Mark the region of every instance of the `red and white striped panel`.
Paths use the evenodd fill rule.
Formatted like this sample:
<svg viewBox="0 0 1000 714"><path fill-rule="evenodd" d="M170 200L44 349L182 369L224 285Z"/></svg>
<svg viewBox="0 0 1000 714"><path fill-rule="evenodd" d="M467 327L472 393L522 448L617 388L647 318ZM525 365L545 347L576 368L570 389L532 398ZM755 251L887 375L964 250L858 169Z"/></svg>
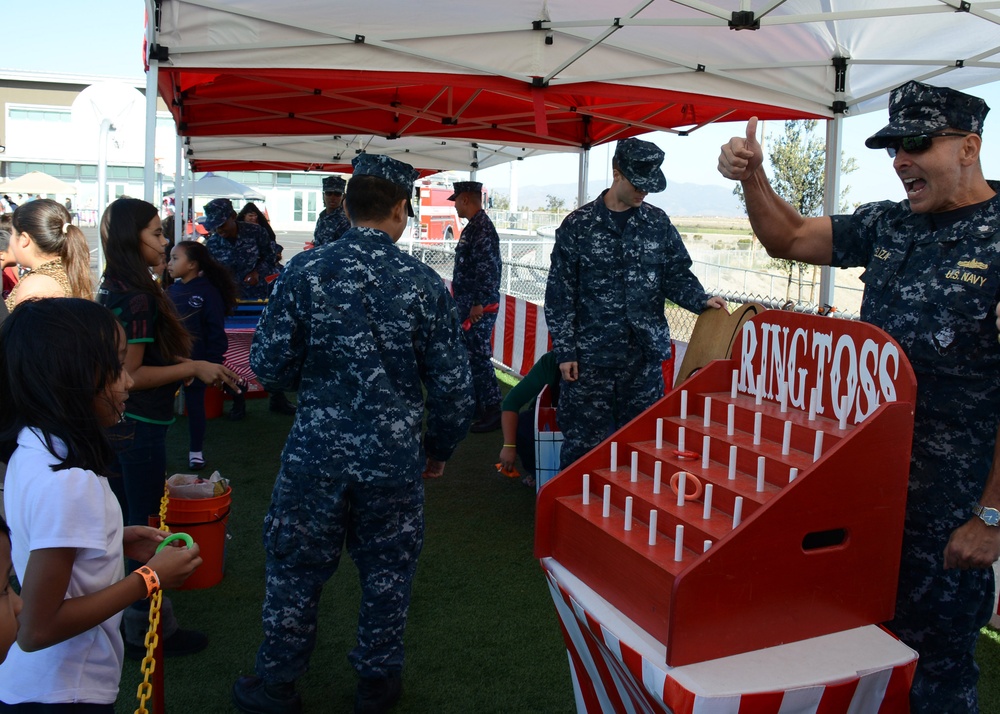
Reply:
<svg viewBox="0 0 1000 714"><path fill-rule="evenodd" d="M824 684L806 684L782 690L736 694L728 693L714 695L706 692L706 681L693 673L696 666L672 668L643 655L625 643L573 598L543 561L543 565L567 646L572 679L578 712L641 714L897 714L908 711L908 694L916 664L916 656L867 670L858 676L846 678L840 676ZM684 685L698 680L699 694ZM733 661L732 668L742 670L745 665L727 658ZM729 678L719 677L724 686Z"/></svg>
<svg viewBox="0 0 1000 714"><path fill-rule="evenodd" d="M501 303L493 333L493 359L518 374L525 376L537 360L551 349L551 339L548 332L542 307L533 303L507 295L501 295Z"/></svg>
<svg viewBox="0 0 1000 714"><path fill-rule="evenodd" d="M263 387L257 379L249 364L249 353L255 331L254 328L225 329L228 340L228 347L223 358L223 364L234 371L238 375L248 383L247 392L263 391Z"/></svg>
<svg viewBox="0 0 1000 714"><path fill-rule="evenodd" d="M513 372L525 376L537 360L551 349L551 341L545 320L543 307L533 303L501 293L500 304L492 338L493 360ZM452 290L451 279L442 279L448 288Z"/></svg>

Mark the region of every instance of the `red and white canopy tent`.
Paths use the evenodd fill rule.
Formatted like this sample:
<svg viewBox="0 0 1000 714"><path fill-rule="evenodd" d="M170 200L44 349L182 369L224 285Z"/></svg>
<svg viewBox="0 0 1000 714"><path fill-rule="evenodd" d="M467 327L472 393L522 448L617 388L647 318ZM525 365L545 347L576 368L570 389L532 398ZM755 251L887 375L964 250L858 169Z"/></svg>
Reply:
<svg viewBox="0 0 1000 714"><path fill-rule="evenodd" d="M485 6L460 0L371 0L362 4L306 0L276 5L269 0L147 0L150 66L146 96L162 95L177 121L179 135L190 138L195 159L201 137L326 136L376 136L387 143L430 138L508 146L537 146L580 151L582 176L586 175L587 150L594 145L656 130L690 133L709 123L747 119L828 118L827 152L840 155L841 117L885 106L887 91L911 78L963 88L1000 80L1000 1L952 0L510 0ZM828 161L828 211L834 209L839 191L836 161ZM335 150L316 154L316 165L334 163ZM832 281L827 279L822 301L832 302ZM148 134L152 133L154 109L149 110Z"/></svg>

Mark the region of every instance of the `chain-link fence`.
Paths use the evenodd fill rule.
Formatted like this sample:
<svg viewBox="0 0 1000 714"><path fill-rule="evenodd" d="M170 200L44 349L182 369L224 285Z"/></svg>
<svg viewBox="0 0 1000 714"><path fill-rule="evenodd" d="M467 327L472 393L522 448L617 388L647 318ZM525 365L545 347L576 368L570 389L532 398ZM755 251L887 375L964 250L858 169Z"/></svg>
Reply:
<svg viewBox="0 0 1000 714"><path fill-rule="evenodd" d="M523 232L534 234L540 230L552 237L555 229L566 216L567 212L517 211L507 211L490 209L489 214L497 230L501 232L508 230Z"/></svg>
<svg viewBox="0 0 1000 714"><path fill-rule="evenodd" d="M730 311L747 302L758 302L772 309L781 309L813 314L831 314L830 307L818 305L814 302L783 297L787 292L787 276L753 268L748 251L713 251L712 261L694 260L693 270L709 293L723 297L728 303ZM500 247L503 264L501 292L539 305L543 305L553 239L543 236L505 234L501 233ZM400 248L414 255L433 268L444 278L451 280L454 266L454 244L418 242L399 243ZM861 292L856 276L838 270L837 300L848 307L835 308L836 316L851 319L856 318ZM689 341L697 315L669 302L665 308L673 339L685 342Z"/></svg>

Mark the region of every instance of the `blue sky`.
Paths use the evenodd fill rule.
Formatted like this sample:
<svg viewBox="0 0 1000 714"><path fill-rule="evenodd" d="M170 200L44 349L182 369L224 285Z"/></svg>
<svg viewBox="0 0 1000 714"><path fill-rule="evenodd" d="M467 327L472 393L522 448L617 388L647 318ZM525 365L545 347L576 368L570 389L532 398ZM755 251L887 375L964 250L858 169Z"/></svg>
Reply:
<svg viewBox="0 0 1000 714"><path fill-rule="evenodd" d="M101 0L95 3L78 0L44 0L44 19L38 17L39 6L26 2L4 4L3 19L6 32L0 46L0 69L26 70L126 77L143 80L141 56L144 8L142 0ZM902 199L904 193L885 152L865 149L863 140L887 122L884 110L846 120L843 145L847 155L857 159L860 169L843 180L852 187L850 200ZM731 136L743 134L743 124L722 124L701 130L688 137L657 135L656 140L668 154L663 168L669 180L704 184L729 185L715 170L720 146ZM519 185L577 182L576 157L555 156L528 160L519 166ZM986 122L983 164L987 177L1000 179L1000 82L972 90L994 108ZM607 182L610 170L607 148L597 147L590 157L590 179ZM480 172L479 179L503 192L509 182L509 169L502 167ZM775 122L772 129L780 131L780 123Z"/></svg>

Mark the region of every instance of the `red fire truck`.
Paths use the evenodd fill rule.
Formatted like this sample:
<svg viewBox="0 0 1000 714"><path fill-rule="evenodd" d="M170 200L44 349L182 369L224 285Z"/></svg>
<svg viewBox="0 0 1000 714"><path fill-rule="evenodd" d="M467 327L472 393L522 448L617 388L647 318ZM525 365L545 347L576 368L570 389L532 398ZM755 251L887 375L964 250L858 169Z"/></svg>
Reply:
<svg viewBox="0 0 1000 714"><path fill-rule="evenodd" d="M452 193L452 184L431 179L422 179L417 184L417 194L414 208L415 216L414 221L419 227L420 232L418 240L425 242L456 242L462 229L453 201L448 200Z"/></svg>

